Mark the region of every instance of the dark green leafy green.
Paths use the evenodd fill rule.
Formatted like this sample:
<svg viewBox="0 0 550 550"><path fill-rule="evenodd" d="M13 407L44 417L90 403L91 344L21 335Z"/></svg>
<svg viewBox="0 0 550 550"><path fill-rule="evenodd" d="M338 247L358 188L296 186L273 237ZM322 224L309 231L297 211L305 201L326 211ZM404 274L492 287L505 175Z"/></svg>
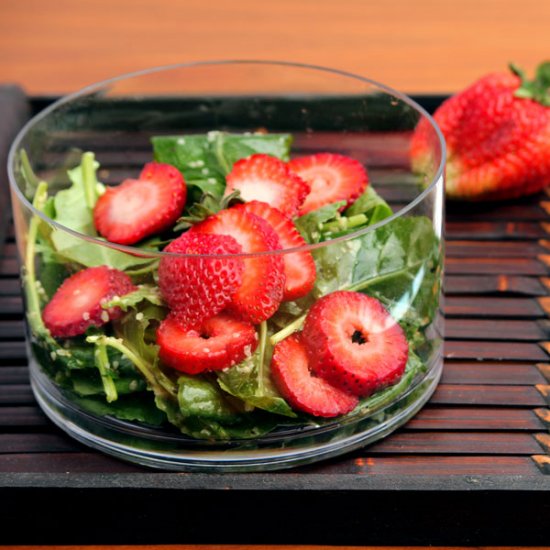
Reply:
<svg viewBox="0 0 550 550"><path fill-rule="evenodd" d="M235 408L228 400L225 394L221 392L216 383L208 378L182 375L178 379L178 401L180 412L185 418L192 417L202 418L204 420L214 420L223 423L233 423L237 421L238 417L238 412Z"/></svg>
<svg viewBox="0 0 550 550"><path fill-rule="evenodd" d="M252 415L244 413L241 405L229 395L224 393L215 382L205 378L182 376L178 380L178 401L176 402L165 395L156 394L155 400L157 407L165 413L170 423L179 428L181 432L195 438L215 440L240 439L249 439L258 437L273 430L280 422L276 416L256 412Z"/></svg>
<svg viewBox="0 0 550 550"><path fill-rule="evenodd" d="M223 390L241 400L251 408L259 408L275 414L291 417L297 416L278 392L273 383L270 374L270 368L272 349L267 337L267 325L264 321L260 326L259 342L257 348L253 354L247 357L239 364L218 373L218 383Z"/></svg>
<svg viewBox="0 0 550 550"><path fill-rule="evenodd" d="M84 396L95 395L105 395L105 389L97 370L86 368L71 373L70 378L70 382L73 390L80 395ZM118 396L142 391L146 389L145 381L135 371L129 376L113 375L112 379Z"/></svg>
<svg viewBox="0 0 550 550"><path fill-rule="evenodd" d="M360 238L361 246L357 252L352 278L352 289L365 291L379 299L388 306L393 317L398 320L414 317L419 320L421 325L427 325L433 318L438 301L441 260L440 241L435 234L430 220L425 217L410 217L397 219Z"/></svg>
<svg viewBox="0 0 550 550"><path fill-rule="evenodd" d="M149 392L143 392L130 395L122 395L115 401L109 403L99 396L83 396L74 394L71 399L79 406L88 411L99 416L112 416L119 419L129 421L136 421L155 426L159 426L166 422L166 414L155 405L153 395Z"/></svg>
<svg viewBox="0 0 550 550"><path fill-rule="evenodd" d="M381 198L371 185L369 185L364 193L348 208L344 211L344 215L348 217L364 214L368 219L368 225L373 225L392 215L393 213L386 201Z"/></svg>

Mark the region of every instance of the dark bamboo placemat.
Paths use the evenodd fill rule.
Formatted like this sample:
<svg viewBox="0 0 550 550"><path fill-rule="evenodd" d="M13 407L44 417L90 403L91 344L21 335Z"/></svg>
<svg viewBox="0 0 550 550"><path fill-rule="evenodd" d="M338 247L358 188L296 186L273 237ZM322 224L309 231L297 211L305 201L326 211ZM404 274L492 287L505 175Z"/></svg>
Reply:
<svg viewBox="0 0 550 550"><path fill-rule="evenodd" d="M533 197L495 205L448 205L446 232L445 364L442 381L428 405L403 428L374 445L333 460L289 471L261 474L177 474L153 471L116 460L77 443L51 424L36 405L28 382L22 306L13 229L9 232L0 260L0 487L9 518L24 512L32 496L31 510L45 506L37 518L49 543L183 542L353 544L450 544L467 541L479 544L544 543L544 522L550 515L550 374L550 275L550 198L545 193ZM302 518L302 524L286 525L265 540L265 528L255 524L242 533L231 530L242 512L251 521L261 521L263 514L287 513L291 509ZM79 505L63 509L73 523L66 537L51 527L56 513L45 504L52 495L65 497ZM90 513L114 497L118 517L105 516L83 540L81 513ZM162 522L165 531L151 532L146 524L136 524L132 533L116 531L116 524L137 515ZM224 511L217 521L228 529L222 534L212 533L202 512L212 506ZM378 506L384 506L399 516L404 532L395 529ZM11 541L36 543L47 541L18 533L11 531ZM320 522L328 502L339 529L331 529L330 520ZM117 174L117 157L113 156L108 178ZM427 533L432 520L443 528L436 534ZM181 525L177 524L179 505L184 511ZM365 515L356 513L359 504L365 507ZM418 498L425 498L424 508L418 508Z"/></svg>

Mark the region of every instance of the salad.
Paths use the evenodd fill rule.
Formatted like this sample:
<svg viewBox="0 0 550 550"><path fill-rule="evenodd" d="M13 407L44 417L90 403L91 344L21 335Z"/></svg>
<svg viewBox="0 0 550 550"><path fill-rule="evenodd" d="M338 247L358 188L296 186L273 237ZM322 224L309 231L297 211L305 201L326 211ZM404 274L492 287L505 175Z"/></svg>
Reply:
<svg viewBox="0 0 550 550"><path fill-rule="evenodd" d="M138 174L111 188L98 181L99 165L91 151L83 154L79 165L67 171L71 185L57 192L34 174L24 151L21 156L21 171L26 181L26 193L35 208L60 225L50 224L41 216L32 216L28 229L23 279L33 354L47 375L75 405L98 415L176 430L193 438L211 440L255 438L279 429L320 425L377 410L404 393L425 370L436 341L429 331L437 312L441 271L441 244L427 216L402 216L363 232L394 213L372 186L366 167L351 157L325 152L299 157L291 154L292 135L262 133L232 134L217 131L202 135L152 137L152 158Z"/></svg>

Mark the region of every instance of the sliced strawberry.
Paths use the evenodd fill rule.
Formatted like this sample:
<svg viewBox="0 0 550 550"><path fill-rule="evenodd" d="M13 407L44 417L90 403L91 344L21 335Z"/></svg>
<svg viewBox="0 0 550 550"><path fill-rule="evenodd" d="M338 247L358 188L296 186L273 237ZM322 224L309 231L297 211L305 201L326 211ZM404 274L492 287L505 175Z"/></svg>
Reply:
<svg viewBox="0 0 550 550"><path fill-rule="evenodd" d="M179 171L171 165L152 162L145 165L138 179L127 179L118 186L110 188L99 198L94 209L94 221L97 231L109 241L120 244L129 245L134 244L146 237L170 228L180 216L185 205L187 190L183 177Z"/></svg>
<svg viewBox="0 0 550 550"><path fill-rule="evenodd" d="M190 374L195 374L205 371L221 370L239 363L252 354L257 345L257 334L253 327L250 323L237 319L225 312L204 322L200 329L186 329L179 324L174 316L170 315L162 322L157 331L157 343L160 347L159 354L160 359L167 365L177 370Z"/></svg>
<svg viewBox="0 0 550 550"><path fill-rule="evenodd" d="M308 365L308 356L299 334L295 333L277 344L274 349L271 365L272 378L280 392L294 408L316 416L327 417L332 417L348 413L355 408L358 403L358 398L333 386L324 380L312 374Z"/></svg>
<svg viewBox="0 0 550 550"><path fill-rule="evenodd" d="M242 258L231 256L243 252L241 247L231 236L187 232L169 244L163 251L182 256L164 256L159 263L158 275L159 287L162 295L174 315L183 326L190 328L200 326L203 321L218 314L230 303L236 291L241 285L244 268L244 262Z"/></svg>
<svg viewBox="0 0 550 550"><path fill-rule="evenodd" d="M269 318L278 308L282 299L285 279L284 270L284 264L281 255L264 254L256 257L244 258L244 269L241 285L234 295L229 309L245 320L257 324ZM219 211L219 213L192 227L191 232L225 235L233 237L242 248L243 253L254 253L280 249L281 245L273 228L264 220L257 216L235 208Z"/></svg>
<svg viewBox="0 0 550 550"><path fill-rule="evenodd" d="M256 154L236 162L226 179L226 196L238 188L242 197L245 201L258 200L277 208L290 217L296 216L300 207L310 191L310 186L294 173L290 171L285 163L276 157L264 154Z"/></svg>
<svg viewBox="0 0 550 550"><path fill-rule="evenodd" d="M321 153L294 159L288 163L290 170L296 173L311 186L311 190L300 209L300 216L329 204L340 201L346 201L346 207L352 204L365 190L368 184L368 175L362 164L356 160L346 156L330 153Z"/></svg>
<svg viewBox="0 0 550 550"><path fill-rule="evenodd" d="M307 350L312 371L332 384L344 390L359 396L365 396L397 381L404 372L408 356L408 343L403 331L378 300L357 292L345 291L337 291L321 298L312 306L305 320L303 332L303 340Z"/></svg>
<svg viewBox="0 0 550 550"><path fill-rule="evenodd" d="M310 251L305 251L281 255L284 262L285 280L284 291L282 301L288 301L303 297L311 291L315 283L316 271L315 263ZM234 207L256 215L267 221L276 232L283 250L303 246L307 244L298 231L291 219L279 210L259 201L252 201Z"/></svg>
<svg viewBox="0 0 550 550"><path fill-rule="evenodd" d="M70 337L83 334L91 326L100 326L118 318L123 314L119 307L105 309L101 306L115 296L122 296L136 289L130 279L125 273L105 266L86 268L76 273L64 281L44 309L42 315L44 323L53 337Z"/></svg>

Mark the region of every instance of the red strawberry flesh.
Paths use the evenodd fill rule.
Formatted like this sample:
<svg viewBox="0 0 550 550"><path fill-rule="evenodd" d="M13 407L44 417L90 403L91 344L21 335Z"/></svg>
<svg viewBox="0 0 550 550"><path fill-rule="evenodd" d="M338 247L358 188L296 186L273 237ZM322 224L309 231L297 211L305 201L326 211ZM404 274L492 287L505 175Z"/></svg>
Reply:
<svg viewBox="0 0 550 550"><path fill-rule="evenodd" d="M172 310L173 314L181 324L189 328L198 326L205 320L218 314L231 302L234 295L241 284L244 267L244 259L234 255L242 252L241 246L231 237L227 235L206 234L187 232L170 243L163 251L183 256L164 256L160 261L158 273L160 291L165 301Z"/></svg>
<svg viewBox="0 0 550 550"><path fill-rule="evenodd" d="M359 396L366 396L388 385L394 384L403 374L408 359L408 343L403 331L378 300L357 292L345 291L337 291L321 298L312 306L305 320L303 332L303 340L307 348L311 369L318 375L337 387Z"/></svg>
<svg viewBox="0 0 550 550"><path fill-rule="evenodd" d="M284 263L285 281L283 301L295 300L308 294L314 286L316 274L316 266L310 251L304 251L282 255ZM279 210L259 201L253 201L234 207L256 215L268 222L278 235L282 250L304 246L307 244L296 228L291 219Z"/></svg>
<svg viewBox="0 0 550 550"><path fill-rule="evenodd" d="M278 158L264 154L256 154L236 162L227 177L226 196L238 188L242 198L246 201L258 200L266 203L273 207L277 208L290 217L296 216L301 205L310 191L310 186L293 172L289 170L286 164Z"/></svg>
<svg viewBox="0 0 550 550"><path fill-rule="evenodd" d="M257 257L244 258L244 269L241 285L235 293L229 309L243 319L255 325L269 318L278 308L283 296L285 278L283 261L280 255L265 254ZM234 238L241 247L244 253L254 253L280 249L281 245L273 228L262 218L239 209L233 208L224 210L196 225L189 231L193 232L228 235Z"/></svg>
<svg viewBox="0 0 550 550"><path fill-rule="evenodd" d="M312 374L308 365L308 356L299 334L293 334L277 344L274 349L271 366L272 377L278 389L288 402L296 409L319 417L332 417L348 413L355 408L358 403L358 398L333 386L324 380Z"/></svg>
<svg viewBox="0 0 550 550"><path fill-rule="evenodd" d="M45 308L42 315L44 323L53 337L63 338L84 334L90 326L101 326L120 317L123 312L117 307L105 309L102 305L117 296L122 296L136 289L130 279L125 273L105 266L86 268L76 273L64 281Z"/></svg>
<svg viewBox="0 0 550 550"><path fill-rule="evenodd" d="M145 165L138 179L127 179L118 186L110 188L99 198L94 209L94 221L97 231L108 240L115 243L126 245L134 244L151 235L159 233L172 227L180 215L185 204L187 192L183 177L179 171L171 165L152 162Z"/></svg>
<svg viewBox="0 0 550 550"><path fill-rule="evenodd" d="M225 369L239 363L254 352L257 345L257 335L253 327L250 323L237 319L227 313L223 313L205 321L200 329L188 329L179 324L176 318L170 314L161 324L157 332L157 343L160 347L159 357L165 364L179 371L189 374L196 374L206 371L212 371Z"/></svg>
<svg viewBox="0 0 550 550"><path fill-rule="evenodd" d="M329 153L319 153L313 155L292 159L287 166L310 185L311 189L300 209L300 216L309 212L338 201L346 201L346 206L350 206L365 190L368 184L368 178L366 170L360 162L344 155Z"/></svg>

